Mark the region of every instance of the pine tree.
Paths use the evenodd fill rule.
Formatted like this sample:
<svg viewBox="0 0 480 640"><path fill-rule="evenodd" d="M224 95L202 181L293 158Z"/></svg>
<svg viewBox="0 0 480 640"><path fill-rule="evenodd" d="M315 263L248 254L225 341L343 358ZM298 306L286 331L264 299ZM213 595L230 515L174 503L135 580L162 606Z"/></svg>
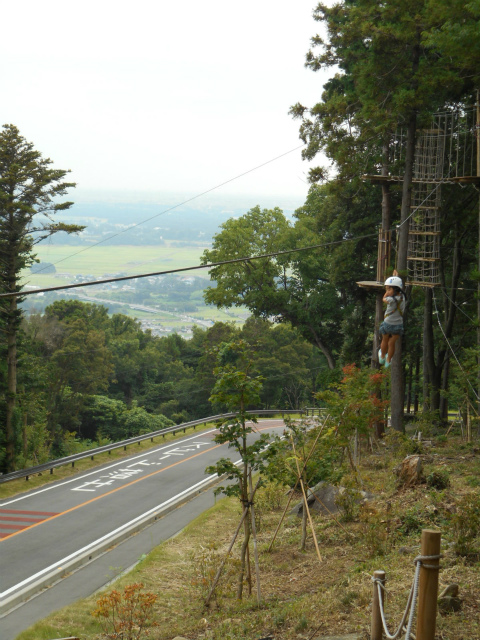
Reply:
<svg viewBox="0 0 480 640"><path fill-rule="evenodd" d="M51 168L52 160L43 157L33 146L22 137L15 125L4 125L0 134L0 293L8 296L0 298L0 328L2 333L1 350L7 365L2 385L4 421L4 458L1 464L4 471L12 471L15 467L15 425L18 420L17 410L17 346L22 313L19 308L22 271L36 260L32 250L35 244L60 231L71 233L81 231L83 227L53 221L56 212L67 210L72 206L72 202L58 202L58 198L64 196L68 188L75 187L74 183L64 182L67 171Z"/></svg>

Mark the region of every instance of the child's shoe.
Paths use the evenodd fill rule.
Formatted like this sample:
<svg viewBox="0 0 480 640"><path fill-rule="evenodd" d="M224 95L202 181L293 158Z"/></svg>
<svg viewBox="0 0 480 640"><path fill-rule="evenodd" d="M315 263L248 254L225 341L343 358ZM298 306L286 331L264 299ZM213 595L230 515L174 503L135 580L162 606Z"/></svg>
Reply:
<svg viewBox="0 0 480 640"><path fill-rule="evenodd" d="M381 348L379 348L378 355L378 357L380 364L385 364L385 359L386 358L382 357L382 353Z"/></svg>
<svg viewBox="0 0 480 640"><path fill-rule="evenodd" d="M385 368L391 367L390 366L391 362L390 361L388 358L388 354L385 359Z"/></svg>

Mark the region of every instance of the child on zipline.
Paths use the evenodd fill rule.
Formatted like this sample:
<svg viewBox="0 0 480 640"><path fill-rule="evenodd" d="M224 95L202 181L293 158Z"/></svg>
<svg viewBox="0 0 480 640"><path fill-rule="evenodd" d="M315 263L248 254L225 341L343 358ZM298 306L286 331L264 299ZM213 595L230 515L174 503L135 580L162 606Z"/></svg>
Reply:
<svg viewBox="0 0 480 640"><path fill-rule="evenodd" d="M381 345L378 354L380 364L385 364L386 369L390 365L395 352L395 346L397 341L404 331L403 326L403 315L405 308L405 295L403 291L403 283L395 270L392 276L386 279L385 283L386 291L382 301L387 304L383 322L379 329L381 337Z"/></svg>

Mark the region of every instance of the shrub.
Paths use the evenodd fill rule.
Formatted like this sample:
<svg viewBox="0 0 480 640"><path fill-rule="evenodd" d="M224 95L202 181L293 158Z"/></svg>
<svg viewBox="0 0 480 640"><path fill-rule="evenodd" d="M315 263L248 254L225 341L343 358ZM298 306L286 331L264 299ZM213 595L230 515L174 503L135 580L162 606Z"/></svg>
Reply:
<svg viewBox="0 0 480 640"><path fill-rule="evenodd" d="M213 584L218 569L223 558L222 559L217 542L211 542L206 546L201 546L198 553L190 555L191 571L190 585L196 593L203 599L207 597ZM238 561L229 557L224 566L220 581L217 586L214 595L217 598L224 596L231 590L236 573L238 569Z"/></svg>
<svg viewBox="0 0 480 640"><path fill-rule="evenodd" d="M401 523L400 530L403 534L403 535L407 535L420 532L425 525L425 521L422 517L417 508L412 508L414 509L407 510L401 519Z"/></svg>
<svg viewBox="0 0 480 640"><path fill-rule="evenodd" d="M478 541L477 537L480 530L480 495L472 493L463 497L457 504L457 511L452 517L452 521L455 537L455 550L458 555L463 556L467 556L478 552Z"/></svg>
<svg viewBox="0 0 480 640"><path fill-rule="evenodd" d="M123 593L114 590L98 599L96 608L91 614L100 620L104 636L110 640L135 640L148 635L148 627L156 626L153 617L153 609L157 596L150 592L142 592L144 585L140 583L133 583L125 587Z"/></svg>
<svg viewBox="0 0 480 640"><path fill-rule="evenodd" d="M432 471L426 478L426 483L428 487L433 488L439 490L444 490L450 486L450 477L447 471Z"/></svg>
<svg viewBox="0 0 480 640"><path fill-rule="evenodd" d="M353 480L344 480L344 486L337 495L335 499L335 503L339 508L342 513L342 519L347 522L352 521L357 517L359 511L359 507L361 499L361 493L358 489Z"/></svg>

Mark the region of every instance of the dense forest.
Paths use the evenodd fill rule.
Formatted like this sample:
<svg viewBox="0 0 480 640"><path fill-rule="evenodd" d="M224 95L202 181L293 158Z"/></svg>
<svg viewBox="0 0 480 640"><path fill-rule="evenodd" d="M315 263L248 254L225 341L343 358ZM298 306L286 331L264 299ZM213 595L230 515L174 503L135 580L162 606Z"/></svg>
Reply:
<svg viewBox="0 0 480 640"><path fill-rule="evenodd" d="M58 201L73 184L64 181L67 172L53 169L12 124L4 127L0 137L0 286L1 315L0 416L3 440L0 446L0 467L5 471L61 454L92 441L116 440L169 423L209 415L219 408L210 404L215 347L241 336L250 344L257 372L265 378L261 399L262 407L297 407L311 403L312 393L339 379L342 366L353 363L360 367L378 367L378 293L358 286L356 282L377 280L378 228L392 234L391 252L385 275L396 269L408 284L414 280L407 242L427 199L434 193L440 224L434 233L439 238L438 282L407 285L406 333L392 362L390 387L379 392L389 398L392 427L402 431L404 411L424 411L441 423L450 408L476 410L479 365L478 295L479 271L478 121L467 119L478 110L480 43L478 5L457 0L387 0L348 0L329 6L319 3L313 14L327 35L314 37L305 62L314 72L329 67L334 71L315 106L293 105L291 115L299 120L305 158L327 157L328 165L311 170L308 198L290 219L279 209L256 208L222 223L210 250L204 251L204 263L270 254L267 258L214 267L210 273L215 285L205 291L205 300L220 307L245 306L252 315L241 330L220 322L206 330L197 329L189 342L176 335L157 339L122 314L110 316L103 307L73 301L52 303L42 314L25 317L19 308L22 270L34 263L34 244L61 231L73 237L84 228L55 221L54 215L68 211L72 203ZM441 112L466 125L467 136L452 130L446 144L455 145L457 155L443 155L435 179L425 179L426 198L413 209L413 195L419 182L416 161L420 140ZM474 157L468 170L459 166L459 157Z"/></svg>
<svg viewBox="0 0 480 640"><path fill-rule="evenodd" d="M61 301L51 304L43 314L33 314L23 320L18 372L18 403L15 413L15 460L19 468L78 451L98 443L117 441L156 430L169 425L222 412L226 408L209 402L214 383L213 369L216 361L216 351L223 343L243 338L255 354L255 372L265 378L261 399L262 407L297 408L310 405L323 365L316 349L302 339L298 332L286 326L274 326L267 321L250 318L240 330L232 324L217 323L207 330L196 328L192 340L187 340L176 334L158 338L142 330L139 322L120 314L109 316L105 307L77 301Z"/></svg>

